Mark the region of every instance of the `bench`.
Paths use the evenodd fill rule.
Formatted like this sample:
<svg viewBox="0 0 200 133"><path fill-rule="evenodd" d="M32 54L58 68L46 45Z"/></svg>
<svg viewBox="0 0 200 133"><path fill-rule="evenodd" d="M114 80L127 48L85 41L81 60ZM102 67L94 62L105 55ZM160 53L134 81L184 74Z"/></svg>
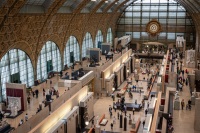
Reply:
<svg viewBox="0 0 200 133"><path fill-rule="evenodd" d="M99 125L105 117L105 114L103 114L99 120Z"/></svg>
<svg viewBox="0 0 200 133"><path fill-rule="evenodd" d="M141 122L140 118L139 117L135 125L135 128L132 128L130 131L130 133L137 133Z"/></svg>
<svg viewBox="0 0 200 133"><path fill-rule="evenodd" d="M117 94L118 97L120 97L125 94L125 93L127 89L128 84L126 84Z"/></svg>

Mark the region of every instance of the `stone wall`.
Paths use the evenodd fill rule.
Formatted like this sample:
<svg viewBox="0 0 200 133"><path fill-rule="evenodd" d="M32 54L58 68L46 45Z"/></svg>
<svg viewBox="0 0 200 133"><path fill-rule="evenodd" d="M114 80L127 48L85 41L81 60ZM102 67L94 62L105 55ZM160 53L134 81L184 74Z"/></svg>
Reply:
<svg viewBox="0 0 200 133"><path fill-rule="evenodd" d="M103 3L102 1L95 7L91 13L84 14L79 12L91 1L89 0L83 0L75 10L71 13L56 13L66 0L55 0L48 9L45 13L32 14L24 13L19 13L20 10L26 2L25 0L16 1L12 0L8 0L8 2L0 8L0 58L2 58L6 52L14 48L18 48L26 52L30 58L34 69L34 74L36 77L36 71L37 61L41 50L44 45L47 41L51 41L55 42L58 46L62 56L64 53L64 49L68 40L70 36L75 36L77 39L80 46L82 46L83 39L86 33L87 32L91 33L93 43L95 42L95 38L98 30L101 30L103 35L103 40L106 41L106 37L108 28L111 27L113 35L113 40L115 36L115 24L120 14L116 11L123 5L119 5L112 13L108 13L109 8L104 10L102 13L95 13L98 9Z"/></svg>

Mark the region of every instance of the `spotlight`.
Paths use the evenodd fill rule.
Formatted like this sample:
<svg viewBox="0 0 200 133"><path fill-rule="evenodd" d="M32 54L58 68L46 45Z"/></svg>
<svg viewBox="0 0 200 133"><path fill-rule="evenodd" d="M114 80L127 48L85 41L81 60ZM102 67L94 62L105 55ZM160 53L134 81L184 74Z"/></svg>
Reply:
<svg viewBox="0 0 200 133"><path fill-rule="evenodd" d="M112 90L114 91L115 89L113 86Z"/></svg>
<svg viewBox="0 0 200 133"><path fill-rule="evenodd" d="M89 121L85 121L85 125L88 126L89 125Z"/></svg>

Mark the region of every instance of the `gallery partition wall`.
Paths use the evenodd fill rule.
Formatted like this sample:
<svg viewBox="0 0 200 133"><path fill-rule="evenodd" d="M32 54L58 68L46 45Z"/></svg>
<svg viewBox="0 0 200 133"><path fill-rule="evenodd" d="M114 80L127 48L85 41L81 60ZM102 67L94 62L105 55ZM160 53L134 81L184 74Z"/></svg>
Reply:
<svg viewBox="0 0 200 133"><path fill-rule="evenodd" d="M50 41L47 41L45 45L43 47L40 53L40 55L38 59L37 66L37 79L42 80L47 79L48 73L52 71L61 71L61 57L60 52L57 46L54 42Z"/></svg>
<svg viewBox="0 0 200 133"><path fill-rule="evenodd" d="M195 41L195 29L191 16L188 16L188 14L184 7L183 7L178 3L172 0L141 0L143 1L138 0L127 7L119 18L117 25L117 36L120 37L126 35L131 35L135 43L144 43L149 41L153 41L160 42L164 44L175 43L176 41L176 37L180 35L184 37L186 40L186 44L189 45L193 45L194 47ZM146 31L147 31L146 27L148 23L153 20L156 20L161 26L161 31L159 35L154 37L149 35Z"/></svg>
<svg viewBox="0 0 200 133"><path fill-rule="evenodd" d="M34 83L33 67L30 59L27 54L23 51L18 49L13 49L9 51L2 57L0 64L0 82L1 86L0 91L0 101L5 100L6 96L6 87L5 83L8 82L15 83L19 83L26 84L27 87L32 86Z"/></svg>

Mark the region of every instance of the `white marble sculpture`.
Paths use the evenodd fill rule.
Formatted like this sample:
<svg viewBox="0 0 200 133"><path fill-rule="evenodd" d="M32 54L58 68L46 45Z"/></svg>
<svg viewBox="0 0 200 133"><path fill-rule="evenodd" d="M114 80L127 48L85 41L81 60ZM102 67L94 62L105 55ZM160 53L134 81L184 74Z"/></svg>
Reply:
<svg viewBox="0 0 200 133"><path fill-rule="evenodd" d="M177 36L176 41L176 47L183 47L184 43L185 40L184 40L183 36Z"/></svg>
<svg viewBox="0 0 200 133"><path fill-rule="evenodd" d="M96 116L96 127L97 127L101 126L99 124L99 116Z"/></svg>
<svg viewBox="0 0 200 133"><path fill-rule="evenodd" d="M137 74L137 69L135 69L135 74Z"/></svg>
<svg viewBox="0 0 200 133"><path fill-rule="evenodd" d="M179 100L179 95L177 90L175 93L175 100Z"/></svg>
<svg viewBox="0 0 200 133"><path fill-rule="evenodd" d="M187 55L186 62L187 64L191 63L195 63L195 50L187 50Z"/></svg>
<svg viewBox="0 0 200 133"><path fill-rule="evenodd" d="M155 75L155 73L154 69L151 69L152 76L153 75Z"/></svg>
<svg viewBox="0 0 200 133"><path fill-rule="evenodd" d="M21 97L9 97L8 95L8 109L11 110L11 116L16 116L17 115L19 110L21 110Z"/></svg>

